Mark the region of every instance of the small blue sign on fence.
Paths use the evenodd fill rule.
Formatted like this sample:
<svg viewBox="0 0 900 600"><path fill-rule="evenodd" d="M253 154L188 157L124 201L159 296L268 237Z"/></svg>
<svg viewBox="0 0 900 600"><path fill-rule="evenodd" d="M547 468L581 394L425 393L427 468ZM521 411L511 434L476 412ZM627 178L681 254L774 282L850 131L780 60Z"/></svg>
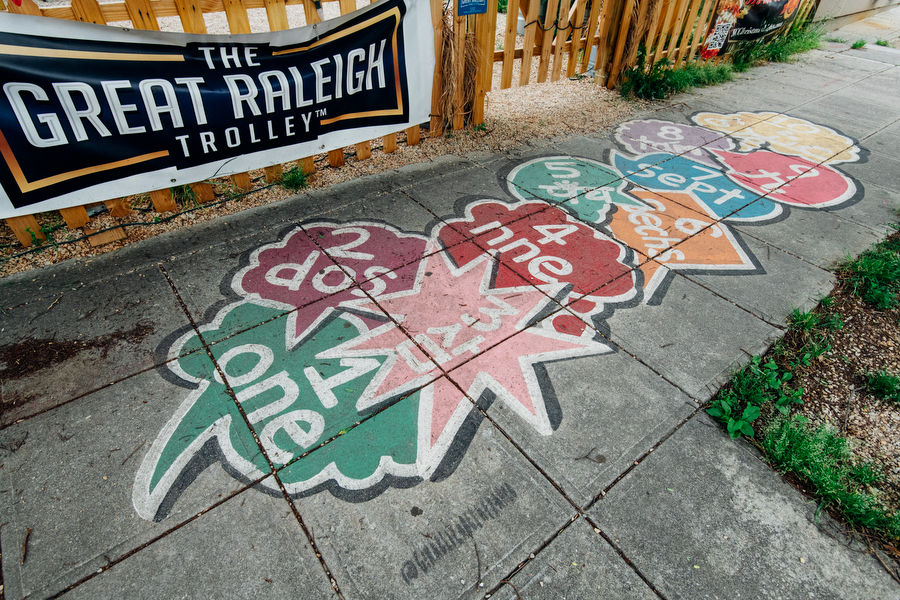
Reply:
<svg viewBox="0 0 900 600"><path fill-rule="evenodd" d="M458 16L463 16L481 14L485 14L487 11L487 0L457 0Z"/></svg>

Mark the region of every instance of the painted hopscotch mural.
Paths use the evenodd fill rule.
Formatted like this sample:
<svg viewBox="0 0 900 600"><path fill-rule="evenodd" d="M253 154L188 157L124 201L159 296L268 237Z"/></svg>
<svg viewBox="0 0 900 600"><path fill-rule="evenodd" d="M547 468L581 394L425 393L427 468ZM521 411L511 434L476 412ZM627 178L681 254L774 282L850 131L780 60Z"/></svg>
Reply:
<svg viewBox="0 0 900 600"><path fill-rule="evenodd" d="M137 473L132 500L139 515L148 520L165 519L181 493L214 461L234 477L280 495L279 482L265 477L275 468L287 493L298 496L324 491L351 501L369 500L391 486L404 487L448 477L456 469L490 402L499 402L541 434L550 436L564 417L544 367L549 362L613 352L602 335L612 311L663 301L672 273L757 274L765 272L731 224L764 224L789 217L789 211L845 206L862 195L860 187L837 166L865 157L853 140L832 129L779 113L697 113L689 125L655 119L624 122L614 134L618 149L610 151L604 162L575 156L544 156L523 162L499 175L514 199L461 199L458 213L437 221L428 232L406 232L376 221L304 223L245 255L232 278L224 283L236 297L198 329L174 334L164 350L171 359L165 376L189 390L180 408L159 433ZM204 353L204 341L221 340L209 347L219 368Z"/></svg>

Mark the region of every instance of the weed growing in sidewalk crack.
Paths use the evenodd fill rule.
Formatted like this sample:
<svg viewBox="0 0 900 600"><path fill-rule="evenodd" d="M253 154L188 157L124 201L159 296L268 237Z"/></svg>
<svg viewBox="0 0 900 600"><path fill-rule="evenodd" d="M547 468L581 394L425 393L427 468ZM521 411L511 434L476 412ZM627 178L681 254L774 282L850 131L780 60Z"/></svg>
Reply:
<svg viewBox="0 0 900 600"><path fill-rule="evenodd" d="M860 40L855 41L851 46L852 49L859 49L863 48L866 44L865 40L860 39Z"/></svg>
<svg viewBox="0 0 900 600"><path fill-rule="evenodd" d="M707 413L725 425L730 437L735 439L742 436L755 437L755 432L752 423L760 417L763 407L768 404L773 404L778 411L788 415L792 404L802 402L802 389L798 390L791 389L788 384L794 376L791 372L781 370L774 360L763 361L762 357L754 356L748 366L734 374L730 382L712 401Z"/></svg>

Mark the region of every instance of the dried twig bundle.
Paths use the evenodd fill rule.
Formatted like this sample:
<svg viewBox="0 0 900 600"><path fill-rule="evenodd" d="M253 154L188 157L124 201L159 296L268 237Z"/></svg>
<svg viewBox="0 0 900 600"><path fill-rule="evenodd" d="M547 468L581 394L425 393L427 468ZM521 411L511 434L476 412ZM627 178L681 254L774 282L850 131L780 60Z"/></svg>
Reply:
<svg viewBox="0 0 900 600"><path fill-rule="evenodd" d="M440 104L444 127L451 125L457 112L455 101L462 85L462 102L461 109L463 116L464 122L469 121L473 112L475 97L478 60L478 50L474 33L467 33L464 37L464 48L460 51L453 28L453 19L445 13L442 37L442 54L440 58L443 72ZM463 75L461 84L457 75L461 67ZM464 20L461 25L465 27Z"/></svg>

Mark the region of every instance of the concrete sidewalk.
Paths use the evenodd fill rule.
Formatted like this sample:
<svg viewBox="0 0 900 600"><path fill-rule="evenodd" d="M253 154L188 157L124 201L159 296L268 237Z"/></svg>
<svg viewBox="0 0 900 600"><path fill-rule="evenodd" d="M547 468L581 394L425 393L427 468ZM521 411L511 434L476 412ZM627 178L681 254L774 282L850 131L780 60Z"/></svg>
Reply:
<svg viewBox="0 0 900 600"><path fill-rule="evenodd" d="M72 262L0 281L3 343L29 363L5 368L0 443L0 536L6 597L143 598L477 598L489 593L498 598L900 598L900 589L877 561L761 460L748 444L731 442L700 409L734 368L778 338L793 307L810 308L835 283L828 266L884 237L900 206L900 72L894 61L834 46L788 65L763 66L732 83L676 98L651 114L594 136L570 138L504 155L453 157L327 189L137 244L90 261Z"/></svg>

